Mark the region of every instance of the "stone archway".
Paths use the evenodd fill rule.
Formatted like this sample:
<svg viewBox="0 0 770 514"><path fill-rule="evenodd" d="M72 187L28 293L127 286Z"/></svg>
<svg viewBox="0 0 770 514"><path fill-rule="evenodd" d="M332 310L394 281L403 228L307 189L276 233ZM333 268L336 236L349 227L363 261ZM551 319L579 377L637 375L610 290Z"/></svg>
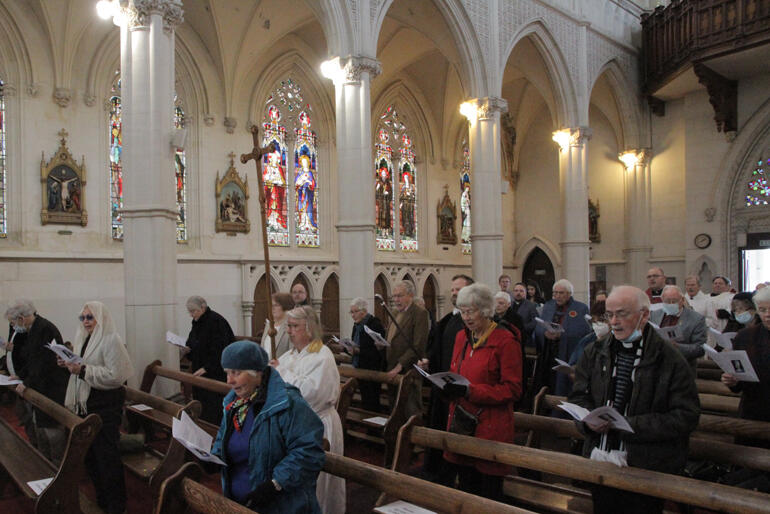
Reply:
<svg viewBox="0 0 770 514"><path fill-rule="evenodd" d="M522 280L525 283L534 282L538 284L545 300L551 299L552 289L555 279L554 267L546 253L539 247L535 247L528 256L523 267Z"/></svg>

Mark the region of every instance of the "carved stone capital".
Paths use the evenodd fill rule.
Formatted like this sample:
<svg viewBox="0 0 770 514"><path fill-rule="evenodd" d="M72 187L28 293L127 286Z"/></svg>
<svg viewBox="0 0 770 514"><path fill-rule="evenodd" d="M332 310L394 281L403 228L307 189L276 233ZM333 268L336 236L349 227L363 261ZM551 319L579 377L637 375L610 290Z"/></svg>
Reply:
<svg viewBox="0 0 770 514"><path fill-rule="evenodd" d="M332 78L336 82L340 82L344 84L360 84L363 73L368 73L369 79L371 80L382 72L381 62L376 59L369 57L357 55L344 57L336 57L329 60L335 64L340 71L339 75Z"/></svg>
<svg viewBox="0 0 770 514"><path fill-rule="evenodd" d="M569 145L574 147L578 146L582 146L586 144L590 139L592 135L592 130L588 127L578 127L574 128L570 128L570 132Z"/></svg>
<svg viewBox="0 0 770 514"><path fill-rule="evenodd" d="M0 93L4 96L11 97L16 95L17 93L17 89L14 85L6 83L0 87Z"/></svg>
<svg viewBox="0 0 770 514"><path fill-rule="evenodd" d="M225 117L223 121L223 125L224 125L227 133L229 134L233 134L237 125L237 121L235 118L231 117Z"/></svg>
<svg viewBox="0 0 770 514"><path fill-rule="evenodd" d="M39 93L39 84L35 83L29 83L27 86L27 94L31 97L36 97Z"/></svg>
<svg viewBox="0 0 770 514"><path fill-rule="evenodd" d="M180 23L184 22L182 5L181 0L132 0L130 4L123 9L128 22L128 26L132 28L139 27L144 27L149 25L151 15L160 15L163 19L163 29L165 33L170 35Z"/></svg>
<svg viewBox="0 0 770 514"><path fill-rule="evenodd" d="M69 88L58 87L54 89L53 98L56 104L63 108L67 107L71 101L72 92Z"/></svg>
<svg viewBox="0 0 770 514"><path fill-rule="evenodd" d="M505 99L498 97L483 97L471 99L466 102L475 106L478 120L488 120L493 118L498 113L506 113L508 110L508 105Z"/></svg>
<svg viewBox="0 0 770 514"><path fill-rule="evenodd" d="M709 207L704 210L704 216L707 222L711 223L714 219L717 211L715 207Z"/></svg>
<svg viewBox="0 0 770 514"><path fill-rule="evenodd" d="M215 117L213 114L207 113L208 114L204 114L203 119L205 125L209 127L213 126L215 122Z"/></svg>
<svg viewBox="0 0 770 514"><path fill-rule="evenodd" d="M84 93L83 98L84 104L89 107L91 107L95 105L96 101L96 96L90 93Z"/></svg>

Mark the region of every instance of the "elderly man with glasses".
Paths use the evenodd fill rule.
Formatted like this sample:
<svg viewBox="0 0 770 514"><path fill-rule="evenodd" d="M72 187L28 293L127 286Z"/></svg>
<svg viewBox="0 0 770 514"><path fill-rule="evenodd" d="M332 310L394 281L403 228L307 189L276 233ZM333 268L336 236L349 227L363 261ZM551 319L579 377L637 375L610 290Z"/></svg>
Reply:
<svg viewBox="0 0 770 514"><path fill-rule="evenodd" d="M693 374L683 356L673 345L666 343L653 327L647 323L650 315L650 300L645 292L633 286L619 286L614 288L607 299L605 316L611 328L610 333L587 346L577 365L574 386L568 400L590 410L603 406L611 406L626 418L634 433L623 432L610 428L609 422L579 423L579 428L586 434L583 455L592 459L669 473L680 473L687 460L689 435L697 425L700 413L698 395ZM595 513L661 513L663 500L597 485L592 488Z"/></svg>
<svg viewBox="0 0 770 514"><path fill-rule="evenodd" d="M666 284L666 276L662 268L658 267L654 267L649 269L646 276L647 281L649 288L645 291L650 300L650 303L654 304L663 302L661 297L663 289Z"/></svg>

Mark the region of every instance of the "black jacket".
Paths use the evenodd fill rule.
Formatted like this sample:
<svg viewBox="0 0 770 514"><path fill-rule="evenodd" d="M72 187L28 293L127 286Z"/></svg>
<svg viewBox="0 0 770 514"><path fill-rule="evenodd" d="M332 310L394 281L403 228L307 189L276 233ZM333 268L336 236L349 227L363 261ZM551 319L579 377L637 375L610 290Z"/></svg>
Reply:
<svg viewBox="0 0 770 514"><path fill-rule="evenodd" d="M15 373L18 376L26 376L26 370L27 364L26 355L26 344L28 333L14 333L13 325L9 325L9 329L8 342L13 342L13 349L11 353L11 356Z"/></svg>
<svg viewBox="0 0 770 514"><path fill-rule="evenodd" d="M646 325L643 333L644 347L641 361L636 370L631 397L626 418L633 429L633 434L622 433L622 439L626 442L627 460L629 466L676 474L683 468L687 458L689 435L697 426L700 413L698 395L693 372L685 359L675 347L665 342L650 325ZM577 365L574 386L568 400L590 410L606 404L612 380L611 374L616 351L612 347L621 344L610 334L587 346ZM583 452L587 458L594 447L599 446L599 435L583 427L587 431Z"/></svg>
<svg viewBox="0 0 770 514"><path fill-rule="evenodd" d="M57 343L63 344L62 336L56 326L48 320L36 314L35 319L27 334L27 338L22 355L26 362L26 366L19 375L25 386L33 389L63 406L70 373L66 368L59 367L57 363L56 354L44 346L55 339ZM55 426L56 422L36 409L36 426L48 427Z"/></svg>
<svg viewBox="0 0 770 514"><path fill-rule="evenodd" d="M193 319L191 328L186 344L191 350L188 356L191 361L193 372L205 367L206 372L203 377L223 381L227 378L221 364L221 354L225 347L234 341L235 336L227 320L219 314L207 307L205 311L197 321Z"/></svg>
<svg viewBox="0 0 770 514"><path fill-rule="evenodd" d="M741 392L740 414L741 418L764 421L770 421L770 333L761 323L744 329L738 332L733 341L733 350L745 350L759 379L756 383L740 381L736 386L731 388L735 392Z"/></svg>
<svg viewBox="0 0 770 514"><path fill-rule="evenodd" d="M448 312L438 323L434 325L430 333L427 346L427 356L429 360L430 373L435 373L449 371L457 333L463 330L465 326L459 313Z"/></svg>
<svg viewBox="0 0 770 514"><path fill-rule="evenodd" d="M359 337L359 353L353 357L353 363L355 367L379 371L383 370L385 362L384 350L381 350L376 347L372 339L361 326ZM386 331L380 320L371 314L368 313L362 322L363 325L385 337ZM351 338L354 339L358 325L354 325L351 334Z"/></svg>

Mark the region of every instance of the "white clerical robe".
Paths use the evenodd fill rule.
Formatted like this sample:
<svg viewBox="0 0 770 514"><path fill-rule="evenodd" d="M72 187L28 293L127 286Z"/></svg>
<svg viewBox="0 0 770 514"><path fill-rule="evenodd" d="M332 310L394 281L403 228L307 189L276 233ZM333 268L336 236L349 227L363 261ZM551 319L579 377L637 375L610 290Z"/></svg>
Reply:
<svg viewBox="0 0 770 514"><path fill-rule="evenodd" d="M336 410L336 406L340 391L340 377L333 354L323 343L317 341L308 345L299 352L294 348L282 355L276 368L284 381L297 387L304 398L320 418L324 426L324 437L329 441L331 453L344 455L344 436L340 419ZM322 510L326 514L345 513L346 506L345 479L321 472L317 484L317 497Z"/></svg>
<svg viewBox="0 0 770 514"><path fill-rule="evenodd" d="M685 297L687 301L694 311L706 317L707 317L708 310L709 296L702 291L698 291L696 295L692 297L686 293Z"/></svg>
<svg viewBox="0 0 770 514"><path fill-rule="evenodd" d="M727 319L721 319L717 318L717 310L722 309L730 311L732 299L735 293L725 292L715 296L711 296L708 298L706 319L706 325L720 332L724 330L727 323ZM714 336L709 333L709 345L714 346L716 340Z"/></svg>

